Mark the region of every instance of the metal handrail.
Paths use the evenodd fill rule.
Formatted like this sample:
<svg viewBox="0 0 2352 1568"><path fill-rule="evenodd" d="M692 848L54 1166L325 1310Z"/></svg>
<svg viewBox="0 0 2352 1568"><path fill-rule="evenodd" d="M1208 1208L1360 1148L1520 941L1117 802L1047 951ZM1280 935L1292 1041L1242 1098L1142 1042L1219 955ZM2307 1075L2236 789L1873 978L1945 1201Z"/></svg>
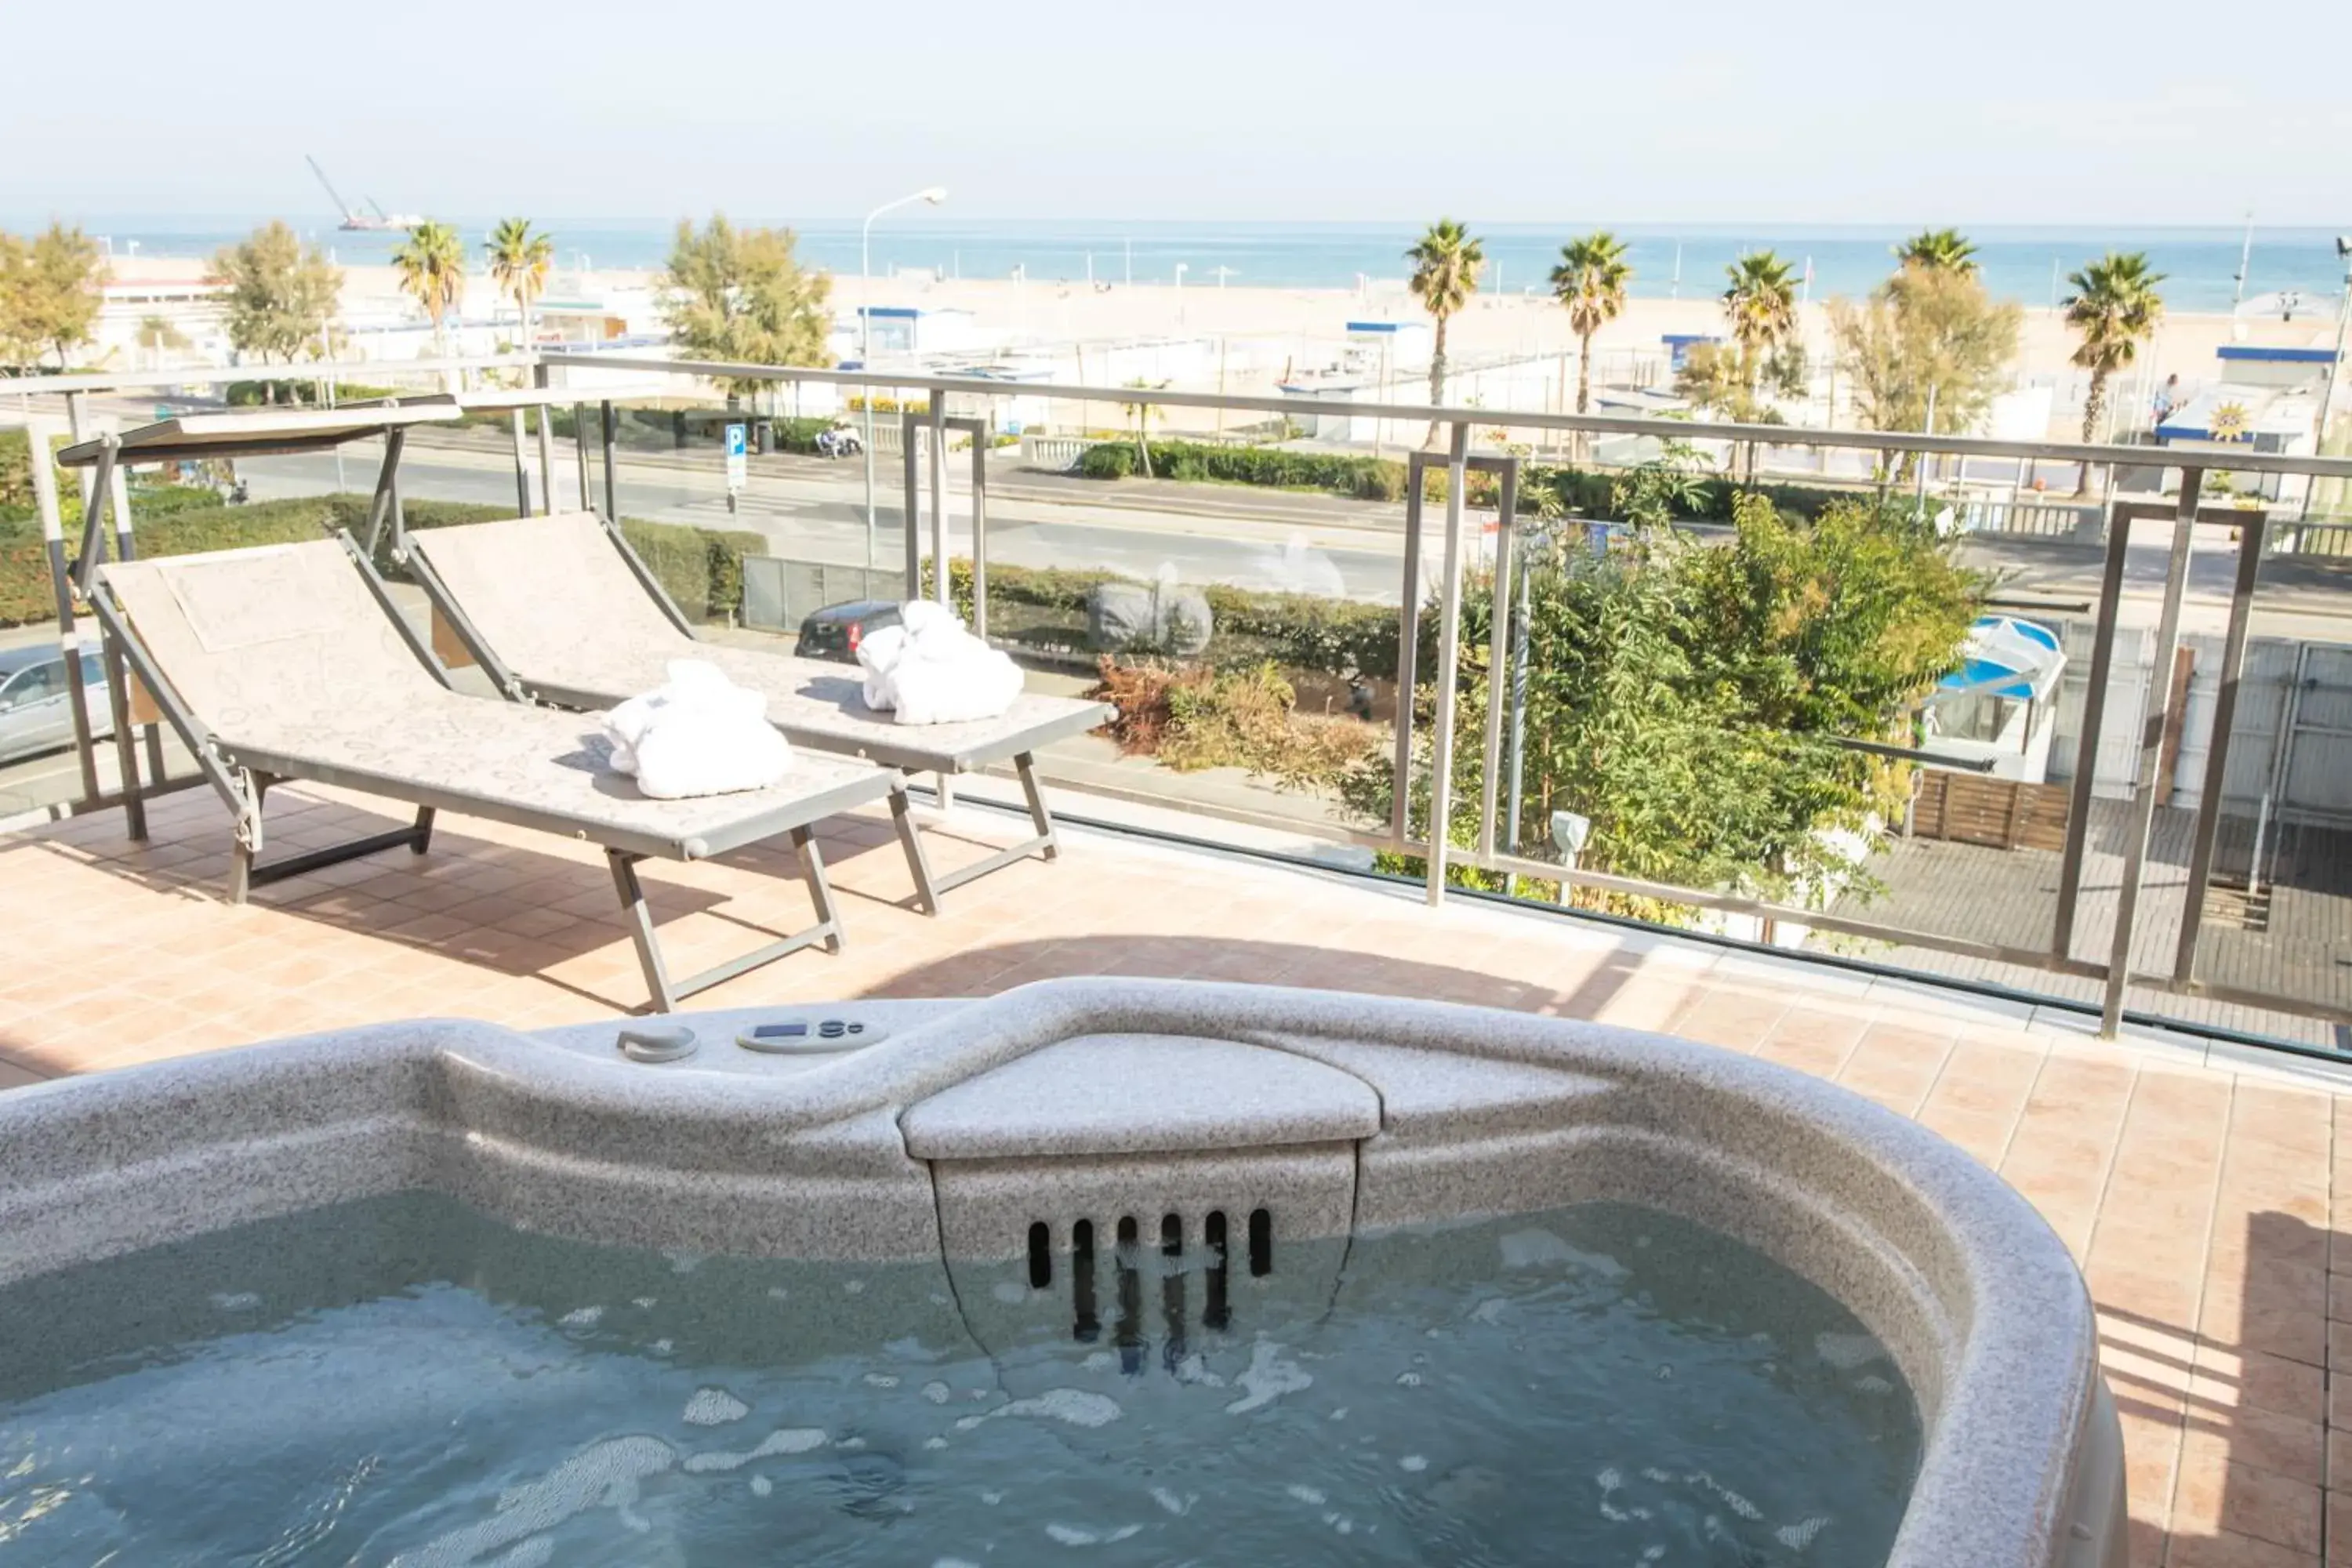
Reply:
<svg viewBox="0 0 2352 1568"><path fill-rule="evenodd" d="M2040 442L1888 431L1853 431L1778 425L1740 425L1634 416L1589 415L1423 404L1396 404L1285 396L992 380L865 368L849 371L717 361L658 360L620 355L562 353L548 357L549 365L626 370L731 380L772 380L853 386L886 385L948 395L1247 410L1259 412L1654 437L1682 441L1698 439L1789 447L1818 447L2090 463L2095 466L2189 467L2233 472L2290 473L2352 479L2352 458L2099 444Z"/></svg>

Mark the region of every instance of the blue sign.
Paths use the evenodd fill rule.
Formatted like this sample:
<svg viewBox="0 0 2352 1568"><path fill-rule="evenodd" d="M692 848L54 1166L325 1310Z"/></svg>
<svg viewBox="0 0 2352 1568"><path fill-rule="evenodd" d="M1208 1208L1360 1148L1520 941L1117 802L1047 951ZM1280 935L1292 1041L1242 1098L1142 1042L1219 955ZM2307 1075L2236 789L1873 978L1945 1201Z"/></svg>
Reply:
<svg viewBox="0 0 2352 1568"><path fill-rule="evenodd" d="M725 454L727 487L731 493L745 489L747 462L746 425L742 423L730 423L725 427Z"/></svg>
<svg viewBox="0 0 2352 1568"><path fill-rule="evenodd" d="M730 423L726 427L726 454L730 458L743 458L746 453L746 425L740 423Z"/></svg>

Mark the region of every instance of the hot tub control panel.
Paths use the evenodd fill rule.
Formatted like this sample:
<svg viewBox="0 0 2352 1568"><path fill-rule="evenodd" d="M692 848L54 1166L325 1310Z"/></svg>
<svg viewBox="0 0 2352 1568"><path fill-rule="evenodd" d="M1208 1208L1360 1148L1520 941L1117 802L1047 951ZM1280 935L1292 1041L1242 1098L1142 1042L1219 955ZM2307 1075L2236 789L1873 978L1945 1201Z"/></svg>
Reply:
<svg viewBox="0 0 2352 1568"><path fill-rule="evenodd" d="M682 1013L560 1026L535 1032L537 1037L583 1055L688 1072L794 1073L808 1070L969 1005L962 1000L889 1000L827 1002Z"/></svg>

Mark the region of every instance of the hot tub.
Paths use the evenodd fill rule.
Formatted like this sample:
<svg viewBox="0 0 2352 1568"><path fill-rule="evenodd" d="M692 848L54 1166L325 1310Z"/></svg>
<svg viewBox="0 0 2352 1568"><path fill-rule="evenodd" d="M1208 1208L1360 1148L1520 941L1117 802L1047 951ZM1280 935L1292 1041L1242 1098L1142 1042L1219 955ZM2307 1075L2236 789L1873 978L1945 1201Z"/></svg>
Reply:
<svg viewBox="0 0 2352 1568"><path fill-rule="evenodd" d="M2022 1199L1941 1140L1831 1085L1684 1040L1515 1014L1332 994L1178 982L1051 981L979 1002L873 1002L680 1016L686 1055L602 1023L527 1036L476 1022L420 1021L310 1037L0 1095L0 1532L35 1558L435 1563L1172 1562L2120 1564L2125 1549L2122 1454L2084 1286L2063 1247Z"/></svg>

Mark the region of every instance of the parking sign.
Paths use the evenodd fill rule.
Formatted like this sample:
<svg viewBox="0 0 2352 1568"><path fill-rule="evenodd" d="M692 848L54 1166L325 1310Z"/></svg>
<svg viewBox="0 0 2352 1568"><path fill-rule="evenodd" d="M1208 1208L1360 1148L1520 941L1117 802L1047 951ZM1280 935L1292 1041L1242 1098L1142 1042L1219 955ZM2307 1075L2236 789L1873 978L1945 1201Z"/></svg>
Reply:
<svg viewBox="0 0 2352 1568"><path fill-rule="evenodd" d="M730 492L740 491L745 486L747 469L746 443L747 426L741 423L730 423L725 427L725 442L727 486Z"/></svg>

